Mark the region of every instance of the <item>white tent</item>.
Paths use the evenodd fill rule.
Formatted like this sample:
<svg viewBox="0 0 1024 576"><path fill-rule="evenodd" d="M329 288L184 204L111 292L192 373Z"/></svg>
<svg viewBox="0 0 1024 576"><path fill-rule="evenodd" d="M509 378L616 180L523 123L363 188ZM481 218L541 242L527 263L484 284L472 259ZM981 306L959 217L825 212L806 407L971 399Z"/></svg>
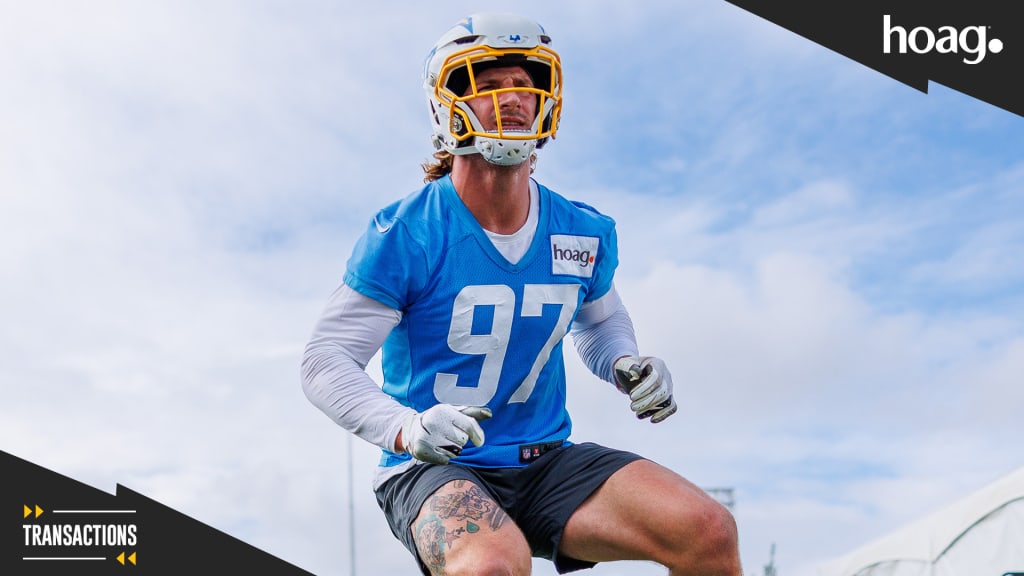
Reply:
<svg viewBox="0 0 1024 576"><path fill-rule="evenodd" d="M913 523L889 535L819 567L819 576L1002 576L1009 573L1024 573L1024 466L1016 471L940 511Z"/></svg>

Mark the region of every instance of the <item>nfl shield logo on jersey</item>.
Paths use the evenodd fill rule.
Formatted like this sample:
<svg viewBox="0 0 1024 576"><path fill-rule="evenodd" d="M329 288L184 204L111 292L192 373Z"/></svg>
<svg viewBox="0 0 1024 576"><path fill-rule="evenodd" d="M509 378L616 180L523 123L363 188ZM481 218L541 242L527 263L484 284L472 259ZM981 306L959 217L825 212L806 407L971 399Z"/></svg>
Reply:
<svg viewBox="0 0 1024 576"><path fill-rule="evenodd" d="M591 278L598 251L599 241L598 237L593 237L566 235L550 235L552 266L552 274L570 275L580 277Z"/></svg>

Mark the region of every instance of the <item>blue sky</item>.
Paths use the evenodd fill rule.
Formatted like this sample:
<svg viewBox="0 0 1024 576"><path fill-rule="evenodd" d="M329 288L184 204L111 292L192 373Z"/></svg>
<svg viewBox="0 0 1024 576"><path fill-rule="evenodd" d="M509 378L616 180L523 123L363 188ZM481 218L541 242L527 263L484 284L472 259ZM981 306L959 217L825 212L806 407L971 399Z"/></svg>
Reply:
<svg viewBox="0 0 1024 576"><path fill-rule="evenodd" d="M819 564L887 533L1022 466L1024 389L1024 118L938 85L919 92L720 0L643 3L526 0L516 9L539 20L551 33L566 70L565 106L558 138L542 151L536 177L560 193L590 203L618 220L622 259L618 280L646 353L665 357L675 377L681 412L658 427L635 422L622 396L589 376L567 346L575 437L641 451L707 487L732 487L746 573L759 574L774 542L781 576L813 576ZM426 106L418 83L423 57L442 32L481 3L161 2L57 1L0 3L0 195L0 268L4 285L0 308L0 449L110 492L118 482L320 575L349 573L347 436L303 398L297 373L302 347L358 235L376 208L417 188L430 149ZM352 449L359 573L411 573L412 565L383 522L368 486L377 449L355 441ZM655 566L609 563L593 574L660 574ZM540 561L535 574L555 574Z"/></svg>

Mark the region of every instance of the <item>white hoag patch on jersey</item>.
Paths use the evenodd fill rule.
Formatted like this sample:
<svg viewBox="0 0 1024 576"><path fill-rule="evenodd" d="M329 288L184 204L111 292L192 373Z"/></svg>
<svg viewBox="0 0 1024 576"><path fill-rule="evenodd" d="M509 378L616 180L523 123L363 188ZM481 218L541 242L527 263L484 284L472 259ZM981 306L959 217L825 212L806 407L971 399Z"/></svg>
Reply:
<svg viewBox="0 0 1024 576"><path fill-rule="evenodd" d="M599 243L599 238L593 237L566 235L550 235L552 266L552 274L570 275L580 277L591 278L598 253Z"/></svg>

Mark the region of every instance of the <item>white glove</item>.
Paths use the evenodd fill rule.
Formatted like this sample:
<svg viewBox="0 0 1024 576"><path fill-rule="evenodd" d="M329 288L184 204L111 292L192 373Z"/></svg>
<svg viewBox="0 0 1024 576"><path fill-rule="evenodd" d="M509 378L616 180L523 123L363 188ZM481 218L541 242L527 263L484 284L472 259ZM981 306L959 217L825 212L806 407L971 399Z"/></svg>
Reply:
<svg viewBox="0 0 1024 576"><path fill-rule="evenodd" d="M665 363L660 358L626 356L617 360L614 365L614 372L617 386L631 397L631 408L640 419L650 418L652 423L658 423L675 413L678 409L673 396L673 385L671 375Z"/></svg>
<svg viewBox="0 0 1024 576"><path fill-rule="evenodd" d="M438 404L423 412L411 415L402 424L402 441L405 451L414 458L426 462L443 465L460 454L468 440L478 447L484 443L484 433L478 422L489 418L493 415L488 408L472 406L454 406L446 404Z"/></svg>

